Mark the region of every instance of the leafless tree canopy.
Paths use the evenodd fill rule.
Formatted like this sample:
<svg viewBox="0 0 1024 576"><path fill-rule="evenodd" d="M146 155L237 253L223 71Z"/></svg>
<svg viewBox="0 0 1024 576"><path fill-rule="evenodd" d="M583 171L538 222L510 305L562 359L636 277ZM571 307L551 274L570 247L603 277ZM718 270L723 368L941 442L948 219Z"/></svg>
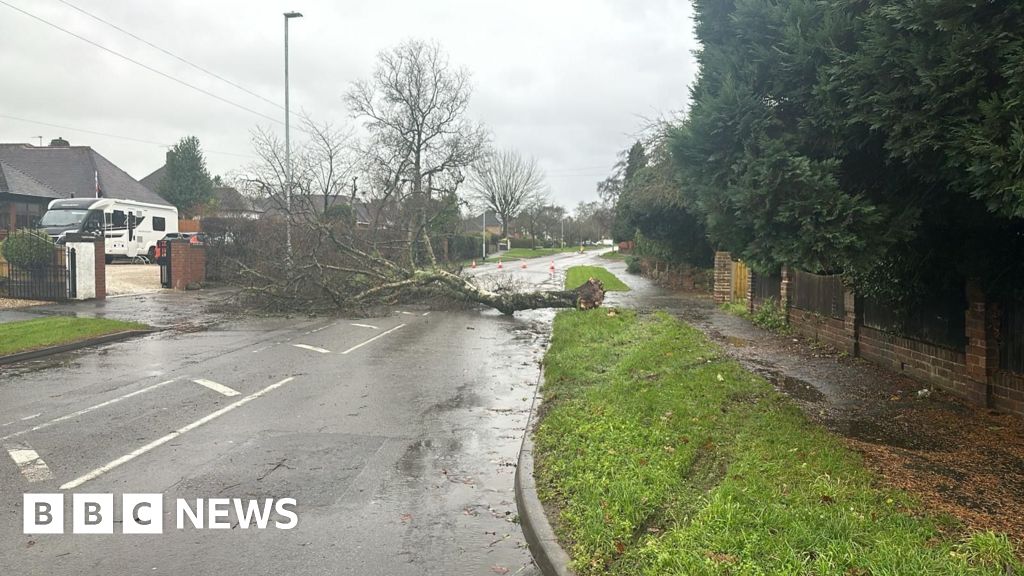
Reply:
<svg viewBox="0 0 1024 576"><path fill-rule="evenodd" d="M470 121L464 116L472 93L468 72L451 66L447 57L436 44L412 40L379 55L377 66L371 79L356 82L345 97L353 116L362 120L372 137L367 148L367 156L388 199L399 191L404 183L412 185L408 197L403 199L409 218L408 238L412 263L417 264L415 248L421 241L431 264L436 266L436 257L426 236L432 217L432 205L437 193L453 195L463 179L462 171L479 158L488 141L488 133L481 124Z"/></svg>
<svg viewBox="0 0 1024 576"><path fill-rule="evenodd" d="M525 158L514 150L499 150L485 156L476 163L470 172L469 183L472 197L478 204L496 212L502 224L502 235L507 236L509 222L520 215L523 210L534 205L541 205L546 199L544 174L533 158Z"/></svg>
<svg viewBox="0 0 1024 576"><path fill-rule="evenodd" d="M262 218L226 220L208 225L212 243L211 257L225 278L241 283L263 305L274 308L306 311L348 309L429 296L481 303L507 313L530 308L576 306L583 298L590 306L603 298L603 288L594 282L574 291L536 292L488 288L461 274L456 266L447 265L436 256L445 243L432 233L459 214L458 188L464 180L463 171L481 158L489 137L482 126L465 118L471 91L466 71L452 67L437 45L412 40L380 55L372 78L355 83L345 98L352 116L362 122L370 138L360 145L350 130L306 119L300 131L309 138L294 148L292 190L287 191L284 144L272 130L255 130L252 144L259 159L237 180L245 193L265 208ZM517 211L539 192L542 179L535 163L510 153L492 158L497 175L507 178L499 185L514 190L512 201L501 204L505 215ZM293 252L286 266L283 222L290 222Z"/></svg>

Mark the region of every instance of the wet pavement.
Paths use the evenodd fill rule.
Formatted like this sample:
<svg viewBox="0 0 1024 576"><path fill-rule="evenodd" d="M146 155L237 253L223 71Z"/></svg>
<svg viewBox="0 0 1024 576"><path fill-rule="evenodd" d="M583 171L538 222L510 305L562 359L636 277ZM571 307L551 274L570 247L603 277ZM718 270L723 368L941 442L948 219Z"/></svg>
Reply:
<svg viewBox="0 0 1024 576"><path fill-rule="evenodd" d="M0 565L4 574L203 574L244 573L389 575L416 574L532 574L533 566L517 522L513 493L515 463L534 395L552 313L538 310L508 318L491 311L435 311L407 307L376 318L344 319L203 317L203 305L216 305L224 294L166 293L113 299L101 304L47 306L33 314L73 314L135 319L168 328L143 338L0 368L0 443L11 456L0 458ZM22 535L22 493L157 493L165 495L163 535L125 535L117 522L112 535ZM233 511L230 530L176 529L175 499L219 498L296 498L299 523L295 530L241 529ZM28 449L40 460L25 465L14 460Z"/></svg>

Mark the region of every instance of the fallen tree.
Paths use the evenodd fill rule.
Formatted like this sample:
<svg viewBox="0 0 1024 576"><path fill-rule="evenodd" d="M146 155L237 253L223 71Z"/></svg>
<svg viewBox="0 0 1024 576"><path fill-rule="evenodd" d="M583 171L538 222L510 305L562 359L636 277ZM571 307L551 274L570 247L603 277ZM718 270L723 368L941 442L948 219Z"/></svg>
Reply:
<svg viewBox="0 0 1024 576"><path fill-rule="evenodd" d="M268 219L259 221L206 219L204 223L209 239L209 269L217 271L217 279L239 286L249 297L249 303L269 310L322 312L333 311L356 311L382 304L423 301L470 302L493 308L507 315L522 310L544 308L595 308L603 304L604 288L600 281L592 278L581 286L571 290L539 291L530 289L507 274L480 278L468 277L455 265L439 261L415 267L404 255L425 251L421 246L409 251L404 240L352 229L344 223L316 223L309 221L292 228L293 253L291 266L286 265L282 219ZM390 236L406 236L400 230ZM424 241L431 241L430 234L424 234Z"/></svg>

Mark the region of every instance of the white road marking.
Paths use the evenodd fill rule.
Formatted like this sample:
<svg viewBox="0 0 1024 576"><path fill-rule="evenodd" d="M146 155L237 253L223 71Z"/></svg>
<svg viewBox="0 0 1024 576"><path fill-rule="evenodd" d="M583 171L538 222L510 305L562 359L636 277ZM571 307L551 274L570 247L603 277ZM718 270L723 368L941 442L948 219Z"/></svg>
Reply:
<svg viewBox="0 0 1024 576"><path fill-rule="evenodd" d="M404 315L415 315L414 313L406 311L401 311L400 313Z"/></svg>
<svg viewBox="0 0 1024 576"><path fill-rule="evenodd" d="M26 421L31 420L38 417L42 415L42 413L37 413L32 415L20 418L21 421Z"/></svg>
<svg viewBox="0 0 1024 576"><path fill-rule="evenodd" d="M238 391L213 381L205 379L195 379L192 381L221 394L228 397L236 396L240 394Z"/></svg>
<svg viewBox="0 0 1024 576"><path fill-rule="evenodd" d="M430 311L429 311L422 313L422 317L423 315L424 317L429 315L430 313Z"/></svg>
<svg viewBox="0 0 1024 576"><path fill-rule="evenodd" d="M53 479L53 475L43 460L39 457L38 453L23 443L16 443L4 446L26 480L30 483Z"/></svg>
<svg viewBox="0 0 1024 576"><path fill-rule="evenodd" d="M342 352L342 354L347 354L356 350L403 327L407 325L403 323L399 325L365 341Z"/></svg>
<svg viewBox="0 0 1024 576"><path fill-rule="evenodd" d="M302 344L292 344L293 347L299 348L316 352L323 354L327 354L330 353L330 350L314 346Z"/></svg>
<svg viewBox="0 0 1024 576"><path fill-rule="evenodd" d="M59 487L60 490L67 490L75 488L108 472L174 439L246 404L292 381L295 377L289 377L264 388L185 426L104 465Z"/></svg>
<svg viewBox="0 0 1024 576"><path fill-rule="evenodd" d="M309 331L308 333L316 333L326 329L329 328L335 324L333 323Z"/></svg>
<svg viewBox="0 0 1024 576"><path fill-rule="evenodd" d="M380 329L376 326L366 324L352 323L351 326L365 328L377 330L378 329Z"/></svg>
<svg viewBox="0 0 1024 576"><path fill-rule="evenodd" d="M6 440L43 429L64 421L86 414L95 410L109 406L129 398L140 395L171 383L177 379L171 379L135 391L101 403L58 417L28 429L23 430L0 438L0 442Z"/></svg>

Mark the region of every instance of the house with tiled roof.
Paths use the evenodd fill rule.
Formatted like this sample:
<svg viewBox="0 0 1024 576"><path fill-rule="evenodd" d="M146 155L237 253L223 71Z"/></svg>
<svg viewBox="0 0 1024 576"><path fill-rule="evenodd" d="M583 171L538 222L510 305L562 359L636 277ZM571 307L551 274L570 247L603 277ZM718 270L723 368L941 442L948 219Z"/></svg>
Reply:
<svg viewBox="0 0 1024 576"><path fill-rule="evenodd" d="M33 226L36 220L44 213L49 202L55 199L100 197L132 200L156 204L169 204L157 194L144 186L106 158L88 146L72 146L66 140L59 138L52 141L48 147L19 143L0 143L0 233Z"/></svg>

